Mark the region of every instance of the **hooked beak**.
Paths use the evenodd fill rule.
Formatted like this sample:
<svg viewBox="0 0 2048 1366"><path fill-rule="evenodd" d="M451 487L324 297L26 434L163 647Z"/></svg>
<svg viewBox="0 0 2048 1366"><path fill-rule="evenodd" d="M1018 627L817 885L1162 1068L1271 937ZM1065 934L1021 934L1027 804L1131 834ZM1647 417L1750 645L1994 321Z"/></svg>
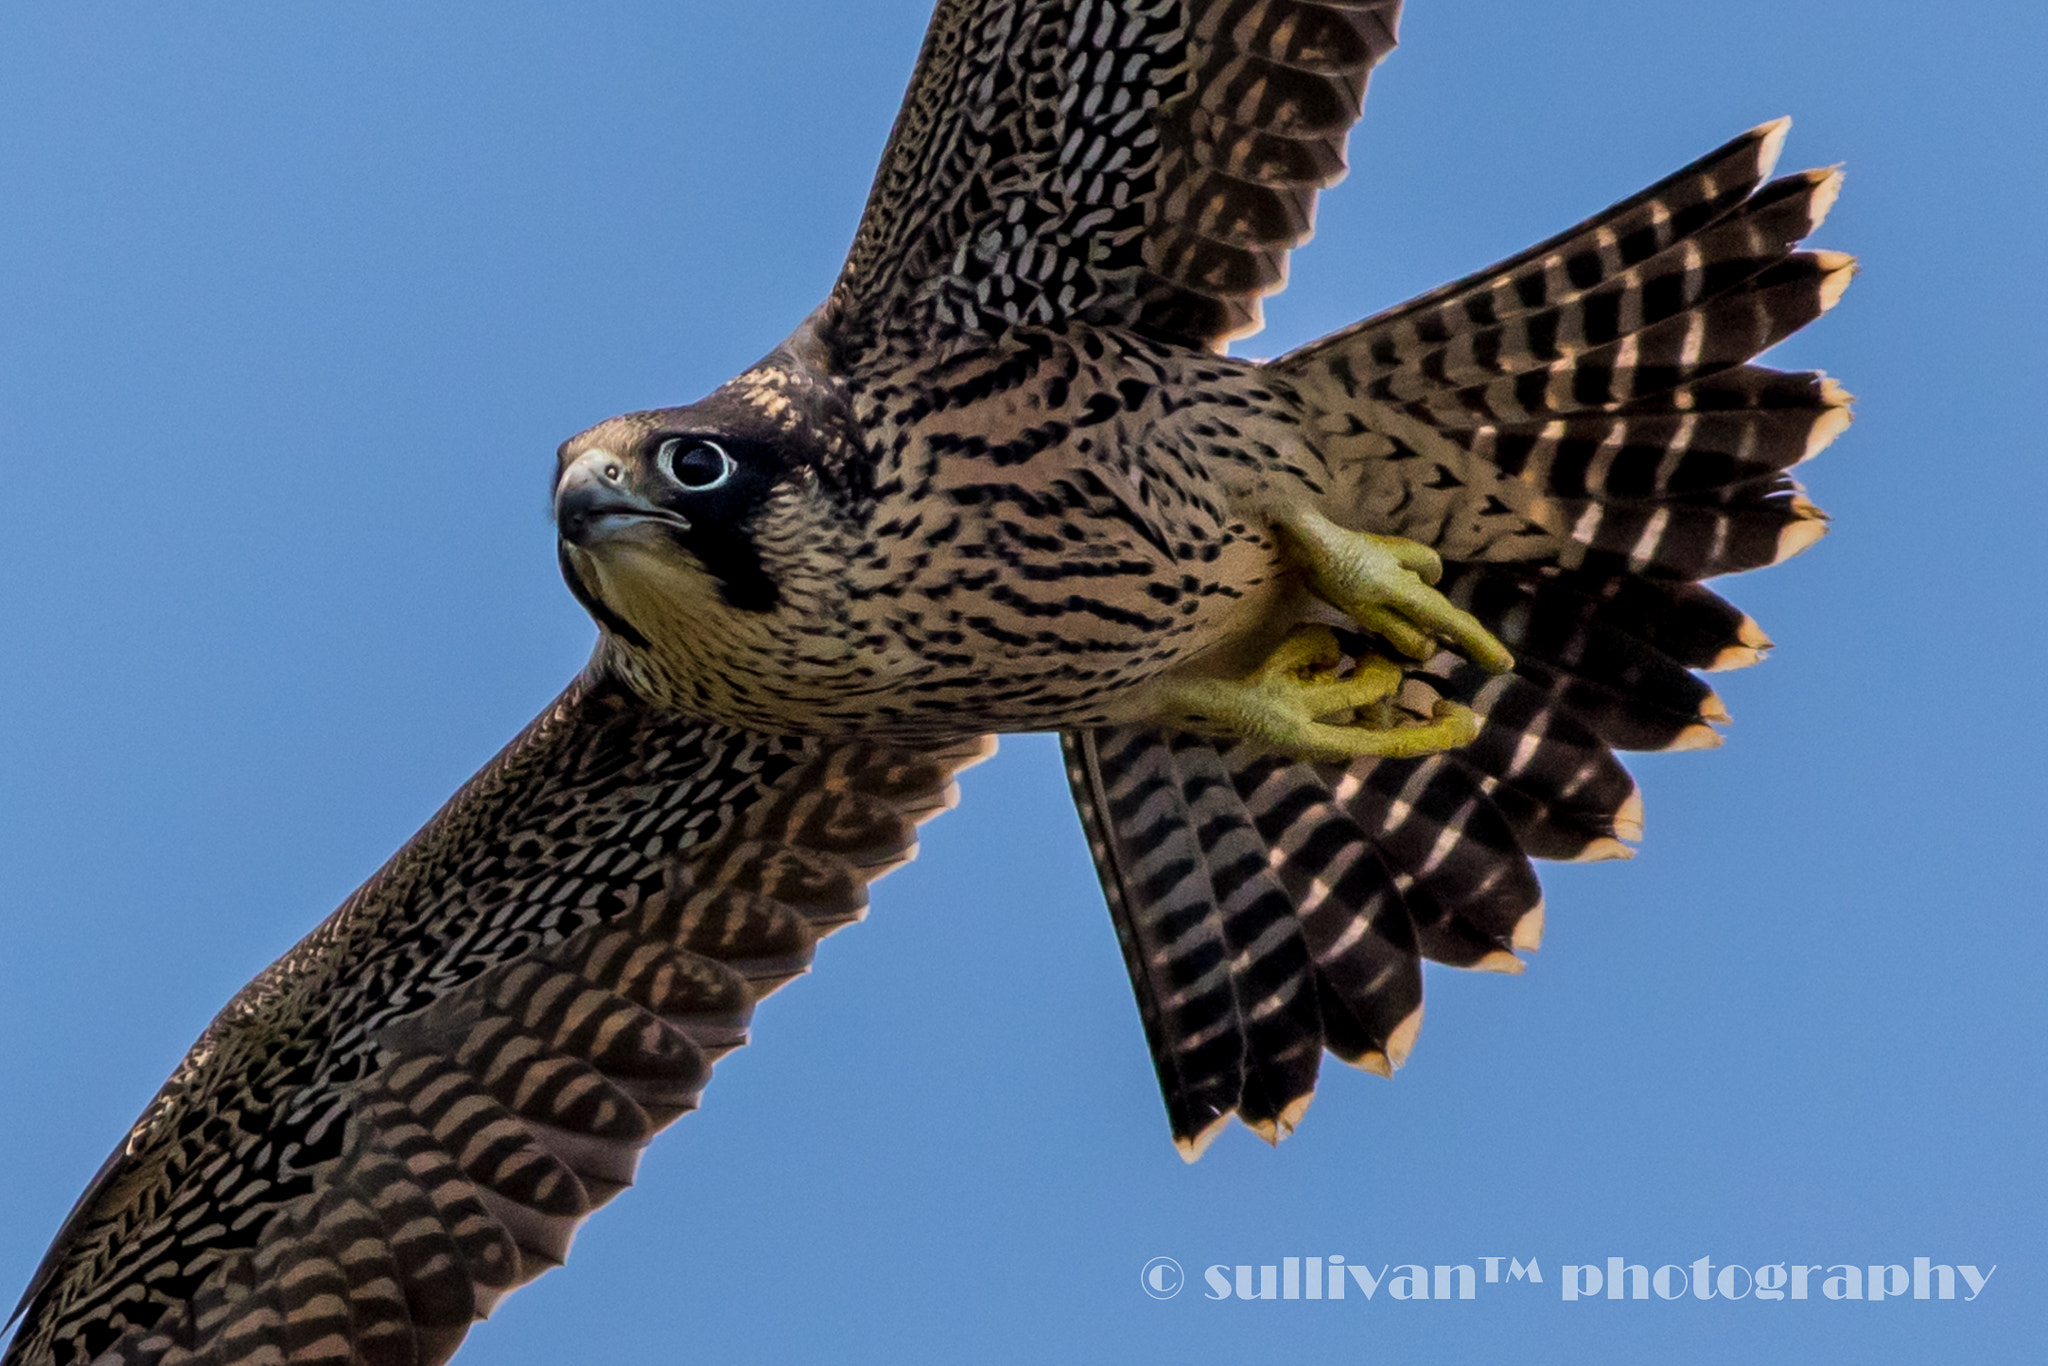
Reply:
<svg viewBox="0 0 2048 1366"><path fill-rule="evenodd" d="M555 519L561 539L581 549L628 532L650 521L687 531L689 524L685 518L644 498L625 484L625 468L620 458L601 448L593 448L572 460L559 477L554 496Z"/></svg>

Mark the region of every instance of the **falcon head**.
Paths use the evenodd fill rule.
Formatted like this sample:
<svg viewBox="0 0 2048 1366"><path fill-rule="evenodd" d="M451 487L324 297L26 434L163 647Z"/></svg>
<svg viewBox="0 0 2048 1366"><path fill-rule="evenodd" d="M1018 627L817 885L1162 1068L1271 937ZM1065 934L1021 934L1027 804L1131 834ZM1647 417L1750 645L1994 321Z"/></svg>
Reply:
<svg viewBox="0 0 2048 1366"><path fill-rule="evenodd" d="M570 439L559 448L553 496L562 573L580 602L613 635L640 648L665 635L699 637L722 618L761 617L784 609L793 592L801 599L830 558L831 528L844 501L842 424L824 387L784 349L695 405L626 414L607 420Z"/></svg>
<svg viewBox="0 0 2048 1366"><path fill-rule="evenodd" d="M766 567L752 532L765 504L790 473L791 461L778 444L690 407L630 414L609 420L571 439L559 450L554 502L563 572L572 590L599 622L629 640L645 638L632 624L631 600L655 592L679 607L699 599L742 611L770 611L780 602L781 589Z"/></svg>

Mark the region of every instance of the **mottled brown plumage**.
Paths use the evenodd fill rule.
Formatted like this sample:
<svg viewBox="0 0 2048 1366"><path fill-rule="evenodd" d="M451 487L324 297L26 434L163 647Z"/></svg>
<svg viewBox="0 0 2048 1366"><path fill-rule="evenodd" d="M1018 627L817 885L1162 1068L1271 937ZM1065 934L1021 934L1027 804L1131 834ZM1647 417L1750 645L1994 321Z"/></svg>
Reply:
<svg viewBox="0 0 2048 1366"><path fill-rule="evenodd" d="M1271 1139L1300 1121L1324 1053L1387 1074L1407 1056L1421 1019L1422 960L1515 972L1544 920L1531 858L1616 858L1640 835L1640 801L1614 750L1711 745L1724 712L1694 671L1755 663L1769 641L1697 580L1774 562L1812 542L1824 525L1787 474L1847 424L1846 397L1826 379L1760 369L1750 358L1831 306L1849 278L1848 258L1794 250L1835 196L1832 172L1767 181L1785 126L1768 124L1548 244L1270 363L1225 357L1310 231L1316 192L1336 179L1371 69L1392 47L1399 0L944 0L843 274L828 300L774 354L700 403L612 418L562 446L556 478L562 571L603 630L587 673L342 908L223 1010L87 1191L30 1287L6 1363L441 1362L500 1295L563 1259L578 1223L631 1180L641 1146L689 1107L763 995L807 967L815 940L863 912L867 882L912 853L913 833L1000 729L1063 731L1072 782L1130 970L1177 1144L1192 1157L1232 1114ZM1220 721L1262 659L1309 660L1303 642L1395 689L1316 723L1351 759ZM1340 586L1322 535L1404 546L1400 612ZM1471 743L1373 750L1435 716ZM1342 686L1298 669L1273 689Z"/></svg>

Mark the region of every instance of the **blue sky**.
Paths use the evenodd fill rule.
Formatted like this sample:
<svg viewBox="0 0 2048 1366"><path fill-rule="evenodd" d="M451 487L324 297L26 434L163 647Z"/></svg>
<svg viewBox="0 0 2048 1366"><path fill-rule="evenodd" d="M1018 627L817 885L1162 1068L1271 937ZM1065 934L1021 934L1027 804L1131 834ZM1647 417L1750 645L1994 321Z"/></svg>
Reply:
<svg viewBox="0 0 2048 1366"><path fill-rule="evenodd" d="M1725 750L1641 760L1649 840L1634 864L1547 870L1549 940L1520 979L1433 972L1420 1047L1393 1084L1332 1065L1303 1130L1275 1153L1238 1130L1189 1170L1173 1154L1127 984L1048 738L1013 737L813 974L773 999L692 1115L650 1150L640 1186L587 1225L569 1267L512 1296L466 1346L462 1362L911 1360L2020 1361L2048 1316L2041 986L2043 439L2048 12L2033 4L1502 2L1415 0L1335 192L1252 354L1275 353L1546 236L1769 116L1796 116L1784 168L1847 162L1847 191L1817 243L1863 256L1845 304L1777 357L1834 372L1862 399L1857 427L1805 473L1836 532L1800 561L1725 587L1781 644L1767 666L1718 680L1736 720ZM544 494L556 442L611 412L692 399L768 349L817 301L835 274L922 31L924 0L776 4L9 6L0 18L0 706L0 1291L11 1301L81 1186L215 1009L360 881L581 666L593 629L557 580ZM1999 1269L1977 1302L1563 1302L1561 1264L1966 1263ZM1208 1301L1199 1268L1334 1254L1368 1265L1538 1258L1545 1285L1481 1285L1473 1303ZM1140 1293L1139 1267L1160 1255L1191 1268L1191 1287L1163 1303Z"/></svg>

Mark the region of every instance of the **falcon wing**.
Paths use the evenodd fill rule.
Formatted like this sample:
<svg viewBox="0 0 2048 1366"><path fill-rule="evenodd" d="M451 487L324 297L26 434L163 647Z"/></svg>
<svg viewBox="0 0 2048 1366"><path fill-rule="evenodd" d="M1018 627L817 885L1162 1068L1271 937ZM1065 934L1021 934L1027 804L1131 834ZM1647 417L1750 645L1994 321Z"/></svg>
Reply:
<svg viewBox="0 0 2048 1366"><path fill-rule="evenodd" d="M991 751L988 740L910 749L774 738L659 714L620 687L586 678L571 687L332 917L236 996L201 1038L81 1199L30 1286L5 1364L289 1361L423 1365L442 1362L502 1294L563 1260L580 1221L632 1181L639 1153L655 1132L693 1106L715 1059L744 1040L753 1003L807 967L817 939L864 913L867 882L914 854L914 825L953 802L953 774Z"/></svg>
<svg viewBox="0 0 2048 1366"><path fill-rule="evenodd" d="M1342 178L1347 132L1358 118L1370 71L1393 47L1401 0L941 0L845 268L827 306L826 331L845 354L992 337L1015 325L1054 325L1069 320L1138 328L1196 346L1216 347L1261 327L1260 299L1284 287L1287 253L1310 237L1316 192Z"/></svg>

